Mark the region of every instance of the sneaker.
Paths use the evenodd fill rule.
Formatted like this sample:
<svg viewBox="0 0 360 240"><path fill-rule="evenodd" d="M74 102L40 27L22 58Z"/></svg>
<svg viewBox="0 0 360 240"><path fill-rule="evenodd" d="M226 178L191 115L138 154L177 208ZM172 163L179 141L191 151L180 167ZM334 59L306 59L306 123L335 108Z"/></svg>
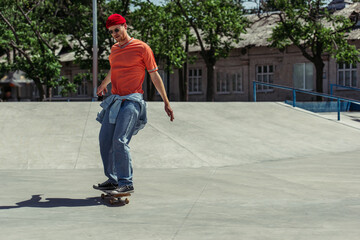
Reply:
<svg viewBox="0 0 360 240"><path fill-rule="evenodd" d="M99 190L113 190L117 189L118 185L110 182L110 180L108 180L103 183L101 183L97 185L93 185L93 188Z"/></svg>
<svg viewBox="0 0 360 240"><path fill-rule="evenodd" d="M134 192L134 188L133 185L123 185L125 186L120 186L113 191L115 191L119 193L132 193Z"/></svg>

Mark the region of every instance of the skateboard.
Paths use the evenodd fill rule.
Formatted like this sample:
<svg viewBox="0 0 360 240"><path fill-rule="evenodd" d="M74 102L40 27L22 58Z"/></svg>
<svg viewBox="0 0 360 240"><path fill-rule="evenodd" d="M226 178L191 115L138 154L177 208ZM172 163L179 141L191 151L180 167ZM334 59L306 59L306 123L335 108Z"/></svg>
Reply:
<svg viewBox="0 0 360 240"><path fill-rule="evenodd" d="M101 190L99 191L105 192L101 194L101 197L104 201L106 198L110 198L109 202L110 202L111 205L114 205L116 203L120 203L129 204L129 202L130 202L128 198L126 198L123 200L120 198L130 196L132 195L129 193L123 193L117 192L113 190Z"/></svg>

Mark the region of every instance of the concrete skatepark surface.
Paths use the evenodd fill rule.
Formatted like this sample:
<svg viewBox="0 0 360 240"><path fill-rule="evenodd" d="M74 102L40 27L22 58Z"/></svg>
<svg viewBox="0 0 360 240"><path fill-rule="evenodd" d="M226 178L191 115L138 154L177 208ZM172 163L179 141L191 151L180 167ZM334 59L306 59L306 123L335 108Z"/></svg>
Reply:
<svg viewBox="0 0 360 240"><path fill-rule="evenodd" d="M104 181L98 143L99 124L95 119L100 108L98 102L64 102L60 103L0 103L0 190L0 239L99 239L115 237L125 239L322 239L359 239L360 233L360 115L356 113L344 113L340 122L336 122L336 114L315 114L280 103L181 103L173 102L172 106L175 113L175 122L169 121L160 102L149 102L147 127L134 136L130 144L134 168L134 182L135 192L130 198L130 204L112 206L100 199L101 192L92 189L93 184Z"/></svg>

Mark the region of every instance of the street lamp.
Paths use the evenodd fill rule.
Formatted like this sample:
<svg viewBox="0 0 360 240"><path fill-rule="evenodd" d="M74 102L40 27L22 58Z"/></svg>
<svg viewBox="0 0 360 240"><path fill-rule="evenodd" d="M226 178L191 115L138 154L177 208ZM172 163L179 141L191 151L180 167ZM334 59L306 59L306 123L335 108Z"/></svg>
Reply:
<svg viewBox="0 0 360 240"><path fill-rule="evenodd" d="M97 29L97 4L96 0L94 0L92 1L93 13L93 100L94 102L97 97L96 93L97 89L98 69L98 48Z"/></svg>

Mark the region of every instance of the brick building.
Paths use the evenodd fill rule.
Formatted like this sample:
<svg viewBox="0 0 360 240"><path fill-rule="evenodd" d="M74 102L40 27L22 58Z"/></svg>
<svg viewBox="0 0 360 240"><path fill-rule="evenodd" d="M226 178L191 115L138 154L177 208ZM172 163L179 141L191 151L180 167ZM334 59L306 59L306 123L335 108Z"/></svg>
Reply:
<svg viewBox="0 0 360 240"><path fill-rule="evenodd" d="M307 60L295 46L288 47L283 51L270 47L270 43L267 41L277 20L273 17L258 21L257 15L248 15L250 21L255 22L242 37L243 39L231 52L228 58L219 60L215 67L215 74L214 91L215 101L253 101L253 91L252 82L257 81L282 85L309 90L315 90L315 69L312 63ZM330 84L337 84L351 87L360 88L358 74L360 70L360 64L337 64L335 59L324 53L325 68L323 74L323 88L325 93L330 93ZM199 53L199 47L190 47L190 53L197 56L197 60L192 64L188 64L187 76L188 80L188 101L206 101L206 66ZM53 89L53 100L88 101L92 99L93 90L91 82L84 79L77 92L65 97L60 96L61 88ZM60 60L63 66L61 74L72 80L79 73L84 71L74 64L74 53L65 49L59 52ZM265 101L282 101L292 99L291 92L271 88L259 85L257 99ZM180 101L178 70L169 76L169 83L167 79L167 73L162 70L163 65L159 63L159 73L163 78L165 86L168 90L170 101ZM360 3L344 4L348 7L333 13L349 17L354 12L360 13ZM346 89L334 88L334 94L349 98L360 99L360 92ZM349 33L348 40L360 49L360 29L354 29ZM299 99L311 100L316 97L299 95ZM145 99L147 99L146 90L146 78L143 86L145 93ZM154 100L160 100L160 96L155 94ZM32 96L33 101L37 96Z"/></svg>

